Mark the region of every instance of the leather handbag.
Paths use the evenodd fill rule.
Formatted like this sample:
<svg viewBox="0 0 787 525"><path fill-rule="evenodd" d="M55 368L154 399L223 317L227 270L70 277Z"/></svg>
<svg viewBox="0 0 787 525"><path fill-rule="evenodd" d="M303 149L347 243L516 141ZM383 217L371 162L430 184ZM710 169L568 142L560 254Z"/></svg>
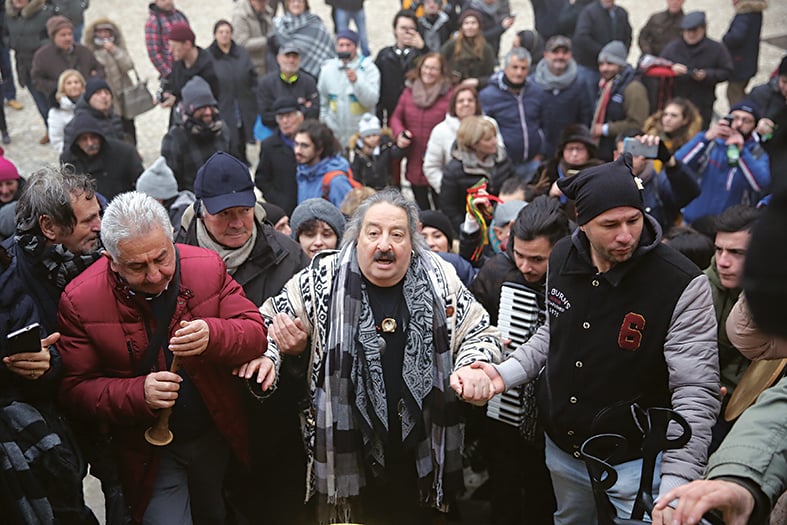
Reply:
<svg viewBox="0 0 787 525"><path fill-rule="evenodd" d="M135 68L132 69L136 81L133 85L123 89L121 93L121 104L123 117L127 119L132 119L141 114L146 112L155 107L155 102L153 96L147 87L147 81L140 80L139 76Z"/></svg>

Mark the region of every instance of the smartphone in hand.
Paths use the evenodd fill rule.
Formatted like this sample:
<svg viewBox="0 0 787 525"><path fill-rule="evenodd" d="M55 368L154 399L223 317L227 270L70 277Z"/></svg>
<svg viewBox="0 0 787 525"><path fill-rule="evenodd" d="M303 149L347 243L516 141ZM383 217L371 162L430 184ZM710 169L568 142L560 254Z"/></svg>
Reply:
<svg viewBox="0 0 787 525"><path fill-rule="evenodd" d="M7 355L14 355L19 353L32 352L39 352L41 349L41 337L39 323L33 323L23 328L7 335L6 347L8 348Z"/></svg>
<svg viewBox="0 0 787 525"><path fill-rule="evenodd" d="M642 156L649 159L654 159L658 157L658 144L649 145L641 142L637 138L628 137L624 139L624 144L623 153L630 153L633 157Z"/></svg>

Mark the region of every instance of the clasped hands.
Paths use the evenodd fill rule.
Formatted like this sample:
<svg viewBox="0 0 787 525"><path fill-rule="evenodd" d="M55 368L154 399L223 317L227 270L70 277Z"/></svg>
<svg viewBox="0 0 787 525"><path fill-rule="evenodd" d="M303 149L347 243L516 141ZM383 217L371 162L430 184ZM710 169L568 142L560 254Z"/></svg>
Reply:
<svg viewBox="0 0 787 525"><path fill-rule="evenodd" d="M450 375L450 386L461 399L471 404L480 406L486 403L494 396L505 391L506 387L504 381L495 367L490 363L475 361L469 365L463 366Z"/></svg>

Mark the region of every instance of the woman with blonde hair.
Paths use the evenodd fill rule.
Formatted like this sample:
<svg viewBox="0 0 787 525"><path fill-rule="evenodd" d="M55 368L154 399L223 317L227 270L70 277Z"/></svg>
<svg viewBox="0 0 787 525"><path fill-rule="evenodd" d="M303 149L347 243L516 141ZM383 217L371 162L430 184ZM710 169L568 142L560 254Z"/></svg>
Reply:
<svg viewBox="0 0 787 525"><path fill-rule="evenodd" d="M503 182L514 175L513 165L507 155L504 147L500 146L497 136L497 129L493 123L481 116L470 116L461 121L457 134L456 143L452 153L452 159L444 169L441 192L439 198L440 208L449 218L452 224L457 230L465 217L467 190L480 182L487 184L486 190L489 194L497 195Z"/></svg>
<svg viewBox="0 0 787 525"><path fill-rule="evenodd" d="M459 16L459 30L457 36L443 45L440 52L446 60L454 82L472 86L479 90L485 86L494 70L496 59L492 46L487 43L483 35L482 16L479 12L473 9L467 9Z"/></svg>
<svg viewBox="0 0 787 525"><path fill-rule="evenodd" d="M433 128L429 137L423 161L423 173L433 190L438 194L440 194L443 175L443 170L452 158L451 152L461 121L470 116L481 116L482 113L477 91L471 86L461 85L454 88L451 97L448 110L444 119ZM483 116L488 120L497 127L496 121L490 117ZM498 131L499 144L503 146L502 139Z"/></svg>
<svg viewBox="0 0 787 525"><path fill-rule="evenodd" d="M64 139L64 129L74 116L75 109L77 102L82 96L85 91L86 83L85 79L81 73L74 69L67 69L60 74L55 95L56 103L49 111L47 120L50 143L58 154L62 152Z"/></svg>

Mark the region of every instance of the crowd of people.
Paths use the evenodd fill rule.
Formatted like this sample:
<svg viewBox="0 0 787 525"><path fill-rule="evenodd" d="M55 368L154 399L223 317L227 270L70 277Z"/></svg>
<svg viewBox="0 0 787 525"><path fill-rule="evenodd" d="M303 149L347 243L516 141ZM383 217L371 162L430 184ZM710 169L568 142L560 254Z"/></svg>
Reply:
<svg viewBox="0 0 787 525"><path fill-rule="evenodd" d="M403 0L391 23L393 43L372 54L363 0L330 0L332 21L323 21L304 0L236 0L228 17L215 20L207 47L172 0L152 0L145 28L145 48L161 80L155 100L138 110L138 77L118 19L84 20L85 0L9 0L5 4L0 62L5 107L18 110L9 50L14 52L18 85L29 90L61 164L24 175L0 152L0 500L9 523L98 523L81 490L87 470L101 482L107 524L470 523L467 499L488 501L485 519L496 525L607 523L613 517L691 524L715 508L731 523L763 523L787 483L781 416L769 421L784 403L784 381L754 402L781 375L780 368L762 382L761 361L787 359L782 327L770 311L787 289L762 285L763 242L772 242L787 188L779 172L787 163L787 55L777 64L763 64L772 78L754 87L766 0L733 0L735 15L720 42L707 36L709 12L684 11L684 0L670 0L638 32L639 59L628 14L615 0L532 1L536 27L516 32L511 49L501 49L501 36L518 25L507 0ZM146 168L138 152L135 117L155 104L170 111L158 158ZM651 454L650 418L665 408L689 429L680 444ZM618 444L602 454L617 480L601 497L585 445L613 433ZM729 110L714 114L716 85L726 82ZM489 480L472 495L464 487L472 470ZM2 142L12 143L0 102ZM258 143L259 159L249 159L249 145ZM758 453L744 447L759 439Z"/></svg>

